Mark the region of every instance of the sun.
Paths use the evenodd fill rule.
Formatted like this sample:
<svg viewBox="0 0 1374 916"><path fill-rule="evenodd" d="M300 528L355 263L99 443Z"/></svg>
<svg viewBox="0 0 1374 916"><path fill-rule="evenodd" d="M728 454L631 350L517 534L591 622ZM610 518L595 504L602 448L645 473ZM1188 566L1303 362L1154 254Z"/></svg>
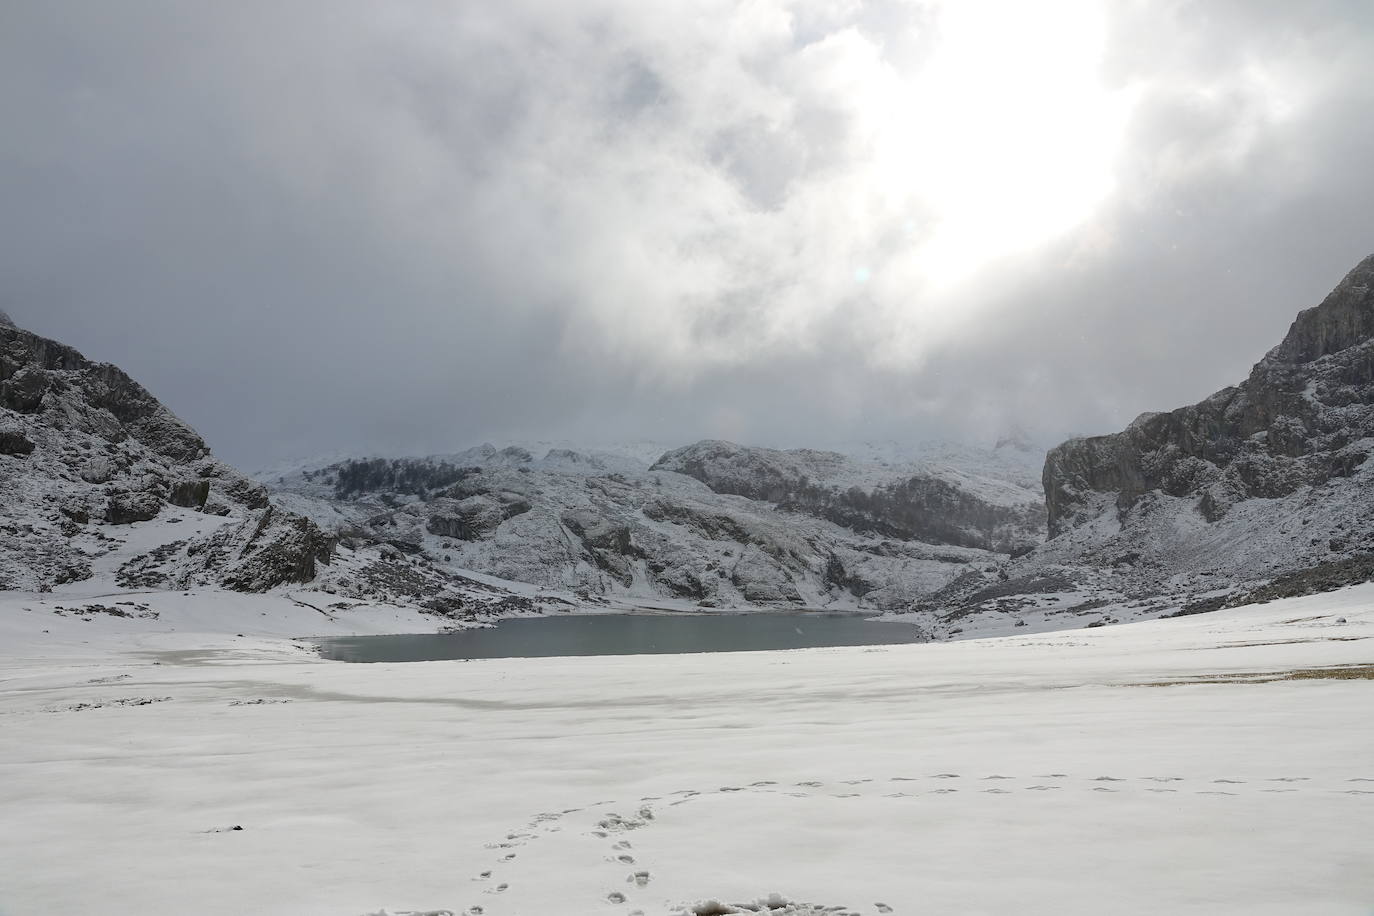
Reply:
<svg viewBox="0 0 1374 916"><path fill-rule="evenodd" d="M1131 91L1104 86L1100 72L1106 41L1106 26L1099 4L1078 0L1053 0L1032 4L1014 0L949 0L940 7L938 40L923 66L911 73L894 72L870 101L868 116L872 126L873 180L913 239L906 266L937 286L958 281L994 258L1033 248L1083 223L1116 188L1113 171L1131 107Z"/></svg>

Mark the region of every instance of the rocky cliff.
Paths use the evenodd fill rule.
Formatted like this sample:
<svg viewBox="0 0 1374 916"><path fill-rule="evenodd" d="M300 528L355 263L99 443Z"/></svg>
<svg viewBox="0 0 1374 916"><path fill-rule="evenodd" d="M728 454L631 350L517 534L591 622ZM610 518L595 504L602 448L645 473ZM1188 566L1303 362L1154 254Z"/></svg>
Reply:
<svg viewBox="0 0 1374 916"><path fill-rule="evenodd" d="M195 558L172 585L214 581L242 590L261 591L286 582L307 582L315 577L317 564L329 562L333 544L317 527L303 518L285 519L270 507L266 489L213 457L202 438L125 373L112 365L91 361L72 348L18 328L6 318L0 322L0 502L4 509L0 527L0 588L38 590L88 578L101 560L114 554L142 524L157 520L184 525L188 511L205 520L185 527L215 533L199 542L187 536L176 550L161 550L165 562L190 548Z"/></svg>
<svg viewBox="0 0 1374 916"><path fill-rule="evenodd" d="M1215 575L1251 578L1374 549L1374 524L1366 512L1371 496L1370 457L1374 450L1374 259L1371 255L1350 272L1321 304L1300 313L1284 340L1255 365L1247 379L1192 406L1140 417L1120 434L1068 441L1049 452L1043 474L1050 537L1046 554L1125 566L1209 570Z"/></svg>

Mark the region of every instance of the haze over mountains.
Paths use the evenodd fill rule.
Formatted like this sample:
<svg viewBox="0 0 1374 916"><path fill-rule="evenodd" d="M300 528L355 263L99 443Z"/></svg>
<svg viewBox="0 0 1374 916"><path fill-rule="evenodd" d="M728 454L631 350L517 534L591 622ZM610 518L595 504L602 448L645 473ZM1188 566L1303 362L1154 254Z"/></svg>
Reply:
<svg viewBox="0 0 1374 916"><path fill-rule="evenodd" d="M807 449L782 451L713 440L661 450L643 444L617 451L483 446L449 456L407 459L349 459L252 480L212 457L201 438L123 372L0 320L0 493L7 507L0 553L0 588L36 591L104 577L117 589L219 586L248 592L300 585L346 603L398 603L457 618L548 610L575 602L660 603L679 608L821 607L867 608L903 616L939 637L1112 622L1219 604L1277 578L1297 590L1366 578L1374 541L1374 469L1374 261L1358 264L1320 305L1301 312L1286 338L1242 382L1190 407L1142 417L1120 434L1059 444L1044 460L1013 437L988 450L945 445L903 455L873 447L858 455Z"/></svg>

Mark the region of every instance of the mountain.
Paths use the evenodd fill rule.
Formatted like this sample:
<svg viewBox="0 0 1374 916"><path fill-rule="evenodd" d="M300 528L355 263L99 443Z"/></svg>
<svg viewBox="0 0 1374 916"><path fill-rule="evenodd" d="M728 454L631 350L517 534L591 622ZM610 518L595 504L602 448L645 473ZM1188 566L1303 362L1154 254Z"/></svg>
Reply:
<svg viewBox="0 0 1374 916"><path fill-rule="evenodd" d="M1077 607L1078 616L1108 622L1178 606L1201 611L1259 593L1270 595L1367 580L1374 568L1374 372L1374 259L1371 255L1354 268L1319 305L1300 312L1284 339L1258 362L1244 381L1190 406L1141 416L1118 434L1066 441L1049 452L1042 470L1049 538L1043 545L989 577L970 577L937 597L925 611L943 627L1025 620L1028 610L1044 611L1046 595L1054 595L1060 615ZM1115 615L1101 610L1109 605L1129 608Z"/></svg>
<svg viewBox="0 0 1374 916"><path fill-rule="evenodd" d="M902 608L971 568L994 568L1012 554L1029 550L1043 538L1044 507L1024 458L983 453L977 474L935 461L887 461L812 450L781 451L710 441L667 451L647 462L643 446L614 451L551 447L538 457L526 448L485 445L459 454L429 458L350 460L271 479L277 504L310 517L348 542L380 542L439 564L595 598L666 599L703 606L785 605Z"/></svg>
<svg viewBox="0 0 1374 916"><path fill-rule="evenodd" d="M217 588L256 593L296 584L341 599L418 606L447 615L530 609L532 603L501 588L447 574L380 544L357 544L339 551L336 539L307 518L271 503L267 488L213 457L203 439L128 375L110 364L91 361L70 347L18 328L8 318L0 322L0 506L0 590L48 591L90 581L100 590Z"/></svg>
<svg viewBox="0 0 1374 916"><path fill-rule="evenodd" d="M1022 485L1003 479L978 478L950 467L913 469L905 473L865 466L838 453L805 449L783 452L770 449L747 448L724 442L706 441L665 454L650 469L674 471L700 480L716 493L737 495L774 504L781 510L814 516L858 532L870 532L901 540L972 547L999 553L1020 554L1035 546L1044 511L1040 502Z"/></svg>

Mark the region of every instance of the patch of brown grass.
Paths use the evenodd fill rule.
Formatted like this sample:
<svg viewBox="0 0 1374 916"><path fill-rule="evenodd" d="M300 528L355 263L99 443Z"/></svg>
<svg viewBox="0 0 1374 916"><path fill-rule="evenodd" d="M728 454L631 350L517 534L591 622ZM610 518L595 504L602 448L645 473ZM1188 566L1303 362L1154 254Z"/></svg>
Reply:
<svg viewBox="0 0 1374 916"><path fill-rule="evenodd" d="M1294 670L1283 672L1252 672L1206 675L1169 681L1147 682L1126 686L1162 687L1207 684L1258 684L1297 680L1374 680L1374 664L1358 664Z"/></svg>

